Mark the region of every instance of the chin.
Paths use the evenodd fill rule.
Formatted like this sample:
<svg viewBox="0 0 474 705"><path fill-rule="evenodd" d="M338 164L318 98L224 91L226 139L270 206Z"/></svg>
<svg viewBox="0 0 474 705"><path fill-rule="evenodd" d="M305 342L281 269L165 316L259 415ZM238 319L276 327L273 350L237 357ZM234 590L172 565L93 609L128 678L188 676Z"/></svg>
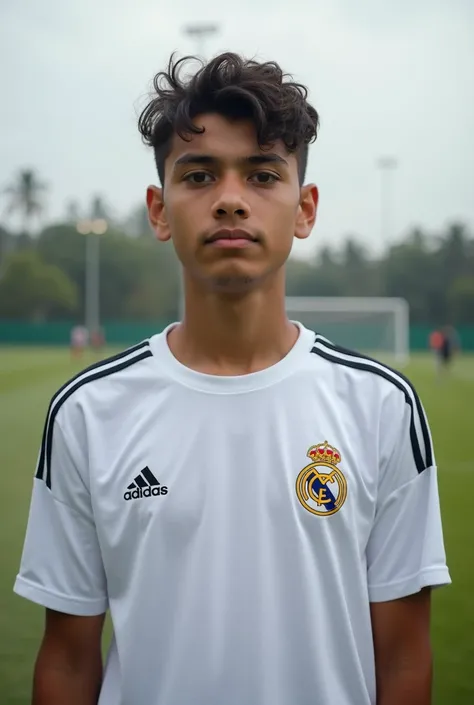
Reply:
<svg viewBox="0 0 474 705"><path fill-rule="evenodd" d="M260 288L267 282L279 274L281 267L258 266L257 263L230 262L222 263L218 266L195 270L197 277L207 290L218 293L239 295L248 293Z"/></svg>
<svg viewBox="0 0 474 705"><path fill-rule="evenodd" d="M258 285L259 279L249 275L241 274L240 275L232 274L227 275L224 274L214 277L210 280L211 288L217 292L231 294L243 294L253 290Z"/></svg>

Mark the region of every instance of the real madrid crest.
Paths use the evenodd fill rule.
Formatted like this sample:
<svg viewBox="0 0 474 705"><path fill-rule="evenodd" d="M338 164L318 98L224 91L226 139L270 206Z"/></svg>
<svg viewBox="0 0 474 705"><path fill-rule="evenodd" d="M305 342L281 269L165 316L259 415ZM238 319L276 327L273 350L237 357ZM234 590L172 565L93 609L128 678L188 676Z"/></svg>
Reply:
<svg viewBox="0 0 474 705"><path fill-rule="evenodd" d="M347 495L347 482L341 470L337 467L341 460L341 456L338 450L326 442L310 447L307 453L312 462L302 469L296 480L296 493L301 504L310 512L319 516L328 516L337 513L344 503Z"/></svg>

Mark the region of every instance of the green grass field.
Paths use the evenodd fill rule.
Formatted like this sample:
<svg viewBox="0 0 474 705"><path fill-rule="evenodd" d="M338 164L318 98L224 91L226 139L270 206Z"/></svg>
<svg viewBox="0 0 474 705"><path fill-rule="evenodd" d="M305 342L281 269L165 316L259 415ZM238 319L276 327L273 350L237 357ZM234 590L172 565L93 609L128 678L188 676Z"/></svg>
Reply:
<svg viewBox="0 0 474 705"><path fill-rule="evenodd" d="M0 500L0 705L27 705L30 701L32 667L42 627L43 610L12 594L12 587L18 567L27 516L32 480L44 417L50 397L60 385L93 359L72 363L66 350L28 349L6 349L0 350L0 465L2 474ZM440 488L447 550L453 585L434 594L433 637L435 656L435 705L472 705L474 701L474 680L470 671L474 660L474 465L474 358L465 357L457 361L450 377L435 384L431 360L422 357L414 359L405 372L416 385L428 413L433 433L440 475Z"/></svg>

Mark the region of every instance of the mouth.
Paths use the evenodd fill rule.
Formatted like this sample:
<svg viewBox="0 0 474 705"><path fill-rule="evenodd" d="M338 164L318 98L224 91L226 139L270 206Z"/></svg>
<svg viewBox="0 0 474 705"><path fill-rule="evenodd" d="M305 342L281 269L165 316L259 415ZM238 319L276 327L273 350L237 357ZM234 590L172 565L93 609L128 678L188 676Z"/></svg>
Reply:
<svg viewBox="0 0 474 705"><path fill-rule="evenodd" d="M258 242L258 238L247 231L242 229L220 229L205 239L205 244L217 247L235 249L247 247Z"/></svg>

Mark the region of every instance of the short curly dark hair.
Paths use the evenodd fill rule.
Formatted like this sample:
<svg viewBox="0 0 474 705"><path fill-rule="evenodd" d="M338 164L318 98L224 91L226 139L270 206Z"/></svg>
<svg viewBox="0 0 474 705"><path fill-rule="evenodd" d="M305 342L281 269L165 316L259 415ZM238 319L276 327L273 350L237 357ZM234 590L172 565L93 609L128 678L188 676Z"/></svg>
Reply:
<svg viewBox="0 0 474 705"><path fill-rule="evenodd" d="M263 147L281 139L289 152L297 154L300 185L304 181L308 157L308 145L317 138L319 123L318 111L307 102L308 91L306 87L290 80L277 63L248 60L234 53L225 52L205 64L191 77L181 78L182 68L189 62L200 61L191 55L175 61L174 53L170 58L167 70L158 73L155 77L153 83L155 93L147 106L140 115L138 126L144 142L153 148L160 182L164 184L164 162L170 151L173 134L177 134L184 139L203 132L204 128L194 125L193 120L198 114L217 113L231 119L251 119L255 126L259 145Z"/></svg>

